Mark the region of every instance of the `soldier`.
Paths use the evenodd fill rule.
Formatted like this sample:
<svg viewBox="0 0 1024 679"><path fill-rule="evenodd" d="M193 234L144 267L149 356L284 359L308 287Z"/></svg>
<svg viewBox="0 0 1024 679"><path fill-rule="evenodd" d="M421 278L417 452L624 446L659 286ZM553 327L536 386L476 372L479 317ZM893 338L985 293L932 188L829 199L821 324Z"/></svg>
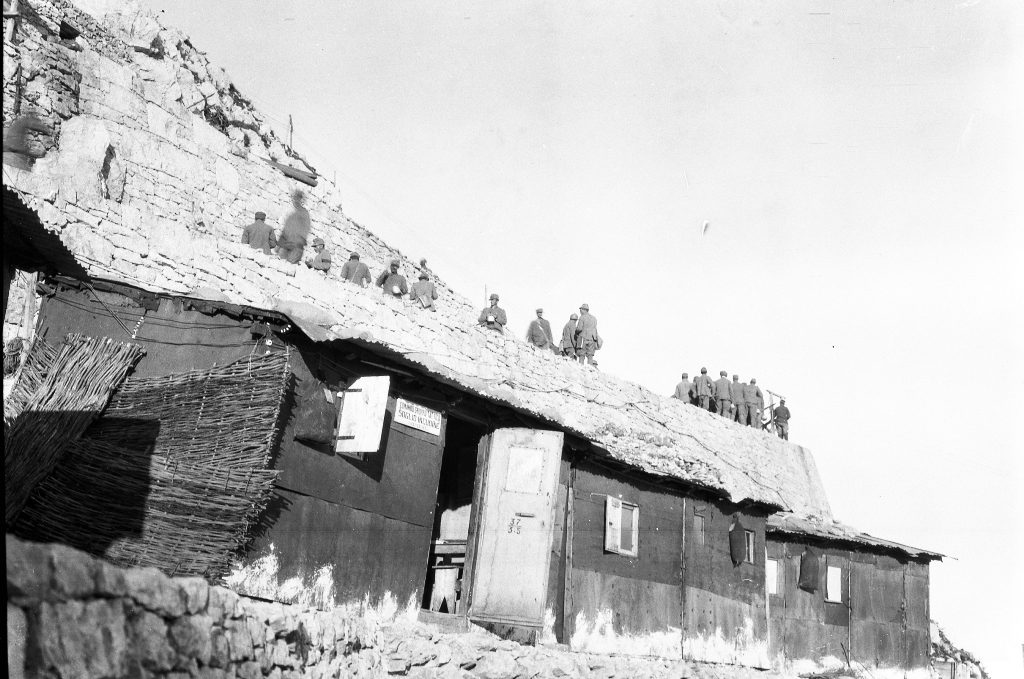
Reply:
<svg viewBox="0 0 1024 679"><path fill-rule="evenodd" d="M331 266L331 257L329 251L326 250L324 240L316 236L312 241L312 245L315 253L313 257L307 258L305 262L307 267L327 272Z"/></svg>
<svg viewBox="0 0 1024 679"><path fill-rule="evenodd" d="M255 221L244 228L241 241L243 244L247 244L254 249L261 249L265 254L269 255L277 246L277 240L275 236L273 228L265 222L266 214L262 211L255 212Z"/></svg>
<svg viewBox="0 0 1024 679"><path fill-rule="evenodd" d="M750 426L760 429L762 425L763 399L763 395L761 391L757 386L755 378L751 378L749 384L744 387L744 394L750 420Z"/></svg>
<svg viewBox="0 0 1024 679"><path fill-rule="evenodd" d="M575 359L576 357L576 344L575 335L578 318L578 314L574 313L570 315L570 319L563 328L562 337L559 346L562 355Z"/></svg>
<svg viewBox="0 0 1024 679"><path fill-rule="evenodd" d="M706 367L702 367L701 373L694 381L694 393L698 402L698 406L702 409L711 411L711 398L713 391L713 383L710 377L708 376Z"/></svg>
<svg viewBox="0 0 1024 679"><path fill-rule="evenodd" d="M303 253L311 228L310 215L304 206L305 194L300 190L295 190L292 195L293 212L287 217L278 239L278 253L280 257L291 263L296 264L302 260Z"/></svg>
<svg viewBox="0 0 1024 679"><path fill-rule="evenodd" d="M531 321L526 337L528 341L539 348L546 349L551 349L553 346L553 339L552 332L549 321L543 318L543 308L537 308L536 311L537 318Z"/></svg>
<svg viewBox="0 0 1024 679"><path fill-rule="evenodd" d="M740 382L738 375L733 375L733 382L730 386L730 392L734 410L734 420L745 426L747 425L747 417L748 411L746 403L745 390L746 385Z"/></svg>
<svg viewBox="0 0 1024 679"><path fill-rule="evenodd" d="M780 404L774 410L774 419L777 435L784 440L788 440L788 423L791 417L791 413L785 405L785 399L781 397Z"/></svg>
<svg viewBox="0 0 1024 679"><path fill-rule="evenodd" d="M504 327L507 323L507 317L505 311L498 306L499 298L498 294L492 293L489 297L490 305L482 311L478 319L478 324L499 332L503 332Z"/></svg>
<svg viewBox="0 0 1024 679"><path fill-rule="evenodd" d="M346 280L366 288L372 279L367 265L359 261L360 255L355 252L351 252L349 260L343 266L341 272L341 277Z"/></svg>
<svg viewBox="0 0 1024 679"><path fill-rule="evenodd" d="M398 271L400 262L397 258L390 261L390 271L384 271L378 277L375 283L376 287L381 287L384 294L390 295L396 298L400 298L409 291L405 278Z"/></svg>
<svg viewBox="0 0 1024 679"><path fill-rule="evenodd" d="M694 391L694 384L688 377L688 373L684 372L681 377L681 381L675 388L674 398L681 400L685 403L692 403Z"/></svg>
<svg viewBox="0 0 1024 679"><path fill-rule="evenodd" d="M585 362L596 367L598 363L594 357L595 352L602 347L603 343L597 331L596 317L589 313L589 305L585 303L580 306L580 313L576 329L577 356L581 364Z"/></svg>
<svg viewBox="0 0 1024 679"><path fill-rule="evenodd" d="M731 384L727 375L727 371L720 371L720 372L720 378L714 382L714 395L716 402L717 411L721 416L732 419L731 390Z"/></svg>
<svg viewBox="0 0 1024 679"><path fill-rule="evenodd" d="M413 284L412 291L410 297L414 300L418 301L423 308L428 308L432 311L436 312L436 307L433 302L439 297L435 286L429 279L429 274L425 271L420 272L417 282Z"/></svg>

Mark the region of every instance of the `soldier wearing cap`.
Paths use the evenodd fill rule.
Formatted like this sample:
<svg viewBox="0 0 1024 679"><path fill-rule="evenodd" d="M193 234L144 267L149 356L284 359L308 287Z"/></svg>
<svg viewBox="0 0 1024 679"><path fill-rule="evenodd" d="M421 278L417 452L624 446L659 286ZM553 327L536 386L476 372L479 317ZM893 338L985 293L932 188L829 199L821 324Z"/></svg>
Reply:
<svg viewBox="0 0 1024 679"><path fill-rule="evenodd" d="M553 349L553 337L551 327L549 321L543 318L543 308L536 308L536 314L537 318L531 321L528 330L526 338L530 343L539 348L544 349Z"/></svg>
<svg viewBox="0 0 1024 679"><path fill-rule="evenodd" d="M747 425L748 408L746 403L745 390L746 385L739 381L739 375L733 375L733 381L730 387L730 394L734 409L734 420L745 426Z"/></svg>
<svg viewBox="0 0 1024 679"><path fill-rule="evenodd" d="M781 439L788 440L788 432L789 430L788 423L791 417L791 413L785 405L785 398L780 398L780 405L774 409L773 418L777 434Z"/></svg>
<svg viewBox="0 0 1024 679"><path fill-rule="evenodd" d="M305 194L300 190L295 190L292 194L293 211L286 219L278 240L278 253L280 257L291 263L296 264L302 261L302 256L311 228L311 222L309 213L304 206Z"/></svg>
<svg viewBox="0 0 1024 679"><path fill-rule="evenodd" d="M731 384L727 375L727 371L720 371L720 378L714 382L714 395L718 414L724 417L732 419L731 390Z"/></svg>
<svg viewBox="0 0 1024 679"><path fill-rule="evenodd" d="M582 363L588 363L596 367L597 362L594 356L595 352L602 347L603 343L598 333L596 317L589 313L589 305L585 303L580 306L580 313L576 328L577 359Z"/></svg>
<svg viewBox="0 0 1024 679"><path fill-rule="evenodd" d="M499 296L493 292L489 297L489 307L485 308L481 313L478 320L478 324L499 332L503 331L504 327L507 323L507 319L505 311L498 306Z"/></svg>
<svg viewBox="0 0 1024 679"><path fill-rule="evenodd" d="M359 261L360 255L356 252L352 252L348 261L343 266L341 272L341 277L346 280L365 288L372 280L369 269L366 264Z"/></svg>
<svg viewBox="0 0 1024 679"><path fill-rule="evenodd" d="M269 255L277 245L277 240L275 236L273 228L265 222L266 214L262 211L255 212L255 221L243 229L241 243L250 245L253 249L259 249Z"/></svg>
<svg viewBox="0 0 1024 679"><path fill-rule="evenodd" d="M382 272L378 277L375 283L376 287L381 287L384 294L389 295L396 298L400 298L408 292L406 280L398 271L400 262L398 258L390 260L390 270Z"/></svg>
<svg viewBox="0 0 1024 679"><path fill-rule="evenodd" d="M425 271L420 271L417 282L413 284L410 297L419 302L422 308L428 308L432 311L436 312L436 308L434 302L438 297L435 285L430 279L429 274Z"/></svg>
<svg viewBox="0 0 1024 679"><path fill-rule="evenodd" d="M695 378L693 387L694 393L697 399L697 405L702 409L711 411L711 399L714 387L712 380L708 375L706 367L702 367L700 375Z"/></svg>
<svg viewBox="0 0 1024 679"><path fill-rule="evenodd" d="M744 388L744 397L750 420L750 426L760 429L763 409L763 395L756 383L756 378L751 378L749 383Z"/></svg>
<svg viewBox="0 0 1024 679"><path fill-rule="evenodd" d="M677 384L673 397L677 399L681 400L685 403L692 403L694 392L694 383L688 378L688 373L684 372L681 377L681 382Z"/></svg>
<svg viewBox="0 0 1024 679"><path fill-rule="evenodd" d="M562 355L575 359L577 350L576 339L576 328L579 317L576 313L570 315L570 319L563 328L562 337L559 346Z"/></svg>
<svg viewBox="0 0 1024 679"><path fill-rule="evenodd" d="M305 262L307 267L328 272L331 266L331 257L329 251L326 250L324 240L319 237L314 237L312 244L315 254L312 258L307 258Z"/></svg>

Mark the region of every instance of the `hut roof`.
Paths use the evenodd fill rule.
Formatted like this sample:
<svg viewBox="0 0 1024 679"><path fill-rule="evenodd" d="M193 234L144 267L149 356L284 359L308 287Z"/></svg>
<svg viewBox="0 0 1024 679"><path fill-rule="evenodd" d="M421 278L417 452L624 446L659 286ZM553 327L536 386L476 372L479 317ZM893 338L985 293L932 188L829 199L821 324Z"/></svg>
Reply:
<svg viewBox="0 0 1024 679"><path fill-rule="evenodd" d="M799 516L789 512L781 512L769 516L767 522L767 532L771 535L794 535L803 538L811 537L826 541L844 543L850 545L865 546L888 551L895 551L913 558L929 560L941 560L946 555L875 537L839 522L815 517Z"/></svg>
<svg viewBox="0 0 1024 679"><path fill-rule="evenodd" d="M283 313L314 340L348 339L400 355L421 370L485 398L527 412L592 441L620 462L654 475L669 477L727 494L734 502L754 501L805 515L832 518L827 498L809 450L762 432L741 426L619 378L539 350L517 338L477 327L474 306L434 276L441 297L436 314L339 279L337 266L327 275L264 254L238 242L242 229L259 209L271 224L284 220L293 188L306 188L314 235L323 237L339 263L355 250L375 272L396 257L406 278L415 279L421 267L345 216L333 185L320 179L314 188L299 184L267 159L308 172L310 166L286 153L260 114L180 32L160 25L153 15L128 3L97 19L63 0L33 0L34 15L23 20L18 41L7 56L49 79L35 106L59 128L59 141L30 171L4 166L4 200L28 205L48 232L56 235L90 277L134 285L154 292L243 305ZM82 29L83 50L71 50L45 36L67 15ZM157 36L164 52L132 47L155 44ZM5 92L12 86L5 66ZM77 84L63 74L80 74Z"/></svg>

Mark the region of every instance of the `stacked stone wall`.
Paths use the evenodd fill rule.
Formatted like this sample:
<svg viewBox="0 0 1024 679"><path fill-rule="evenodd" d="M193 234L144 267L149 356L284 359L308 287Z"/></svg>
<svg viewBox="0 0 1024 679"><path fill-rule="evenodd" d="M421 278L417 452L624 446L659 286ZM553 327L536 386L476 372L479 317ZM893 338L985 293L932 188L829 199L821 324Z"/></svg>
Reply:
<svg viewBox="0 0 1024 679"><path fill-rule="evenodd" d="M468 632L454 633L403 618L385 619L369 610L348 608L325 611L247 598L198 578L170 578L153 568L122 569L67 546L26 542L6 536L8 663L10 676L64 679L123 677L274 679L348 677L357 679L402 676L435 679L597 679L622 678L774 679L777 675L748 668L639 657L572 653L559 646L525 646L499 638L473 625Z"/></svg>

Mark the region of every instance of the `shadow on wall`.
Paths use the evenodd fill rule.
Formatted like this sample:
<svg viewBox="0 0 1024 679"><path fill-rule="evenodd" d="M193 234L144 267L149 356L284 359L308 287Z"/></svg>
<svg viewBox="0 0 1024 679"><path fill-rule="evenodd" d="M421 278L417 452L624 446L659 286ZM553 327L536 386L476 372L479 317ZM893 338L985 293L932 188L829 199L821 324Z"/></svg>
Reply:
<svg viewBox="0 0 1024 679"><path fill-rule="evenodd" d="M130 445L115 446L93 438L83 438L69 443L53 472L36 486L10 531L20 537L35 541L63 543L98 556L105 556L115 544L142 537L144 531L147 504L152 490L151 468L154 447L161 428L158 420L123 418L105 418L101 427L118 431L121 441L130 441ZM33 425L44 428L66 420L67 413L39 412L23 412L18 418L36 419Z"/></svg>

